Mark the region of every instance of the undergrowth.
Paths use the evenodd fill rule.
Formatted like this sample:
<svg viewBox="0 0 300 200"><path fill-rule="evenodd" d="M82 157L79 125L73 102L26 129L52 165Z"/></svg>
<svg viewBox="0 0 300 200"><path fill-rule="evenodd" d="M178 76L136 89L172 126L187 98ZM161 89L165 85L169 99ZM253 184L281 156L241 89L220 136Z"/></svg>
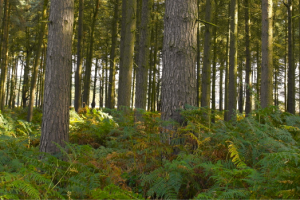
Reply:
<svg viewBox="0 0 300 200"><path fill-rule="evenodd" d="M26 122L26 111L21 109L5 110L0 114L0 199L46 199L51 198L74 199L139 199L143 198L162 199L237 199L261 198L292 199L300 198L299 142L300 138L300 117L279 111L276 107L257 110L247 117L241 115L237 117L237 121L227 122L220 120L222 113L213 112L207 109L189 107L181 113L186 120L185 126L180 126L173 122L161 122L159 113L140 110L133 111L129 109L118 110L93 110L85 109L84 113L78 114L71 109L70 114L70 142L62 152L69 159L65 162L51 155L45 155L39 152L39 142L42 116L40 108L34 111L34 120L31 124ZM164 139L164 135L171 135L171 143ZM217 121L213 124L210 119L212 112ZM174 125L174 130L165 130L170 124Z"/></svg>

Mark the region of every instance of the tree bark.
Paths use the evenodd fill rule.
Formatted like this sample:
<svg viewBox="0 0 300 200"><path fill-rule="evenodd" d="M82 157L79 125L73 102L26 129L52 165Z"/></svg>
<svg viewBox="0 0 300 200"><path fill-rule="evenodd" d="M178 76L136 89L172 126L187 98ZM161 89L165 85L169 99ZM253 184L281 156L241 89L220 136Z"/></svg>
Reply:
<svg viewBox="0 0 300 200"><path fill-rule="evenodd" d="M213 45L214 43L213 50L213 67L212 72L213 70L212 77L212 114L211 119L214 124L215 122L215 113L214 115L216 108L216 76L217 58L217 27L213 27ZM217 24L218 24L218 7L217 0L215 0L214 15L214 23Z"/></svg>
<svg viewBox="0 0 300 200"><path fill-rule="evenodd" d="M15 93L16 81L17 65L18 61L16 57L15 56L11 59L13 59L11 79L10 90L10 96L8 105L11 110L14 106L15 102Z"/></svg>
<svg viewBox="0 0 300 200"><path fill-rule="evenodd" d="M264 108L273 105L273 44L272 46L273 40L273 12L272 10L273 4L272 0L263 0L262 3L262 54L261 83L261 107Z"/></svg>
<svg viewBox="0 0 300 200"><path fill-rule="evenodd" d="M46 68L45 87L45 92L43 112L43 117L41 138L40 145L40 151L52 154L56 154L60 151L56 144L64 147L66 142L69 140L69 112L70 100L69 102L70 94L70 76L72 65L72 39L74 15L74 0L51 0L48 34L47 64Z"/></svg>
<svg viewBox="0 0 300 200"><path fill-rule="evenodd" d="M86 67L85 74L84 89L83 102L85 102L85 105L89 106L90 100L90 94L91 76L91 71L93 55L94 49L93 51L94 45L94 32L97 19L97 17L99 9L100 0L95 0L96 4L95 7L95 11L94 11L92 20L90 37L89 46L89 51L88 55L86 59Z"/></svg>
<svg viewBox="0 0 300 200"><path fill-rule="evenodd" d="M257 101L260 102L261 97L260 93L261 89L260 91L261 85L261 71L260 56L260 52L261 54L260 49L259 42L257 42L256 49L256 57L257 73L256 87L257 95ZM260 104L256 103L256 109L258 109L258 105Z"/></svg>
<svg viewBox="0 0 300 200"><path fill-rule="evenodd" d="M121 60L120 71L119 75L118 104L118 108L121 108L123 106L130 107L131 92L132 74L133 63L134 43L135 39L136 19L135 15L136 11L136 0L126 0L128 1L124 1L126 4L126 11L125 18L126 16L125 31L125 36L123 37L124 41L124 46L121 50ZM123 23L122 25L122 30L123 28Z"/></svg>
<svg viewBox="0 0 300 200"><path fill-rule="evenodd" d="M179 110L179 109L183 109L186 104L196 106L196 72L195 68L196 64L197 26L197 22L196 20L198 15L197 8L197 0L166 0L165 23L164 33L163 54L162 90L162 120L173 120L181 124L184 122ZM167 128L171 129L174 127L169 127Z"/></svg>
<svg viewBox="0 0 300 200"><path fill-rule="evenodd" d="M230 49L229 72L228 99L228 115L229 119L234 120L236 119L236 111L237 83L237 44L238 28L237 30L238 22L238 0L231 0L230 17L231 24L230 27Z"/></svg>
<svg viewBox="0 0 300 200"><path fill-rule="evenodd" d="M97 77L98 63L98 59L96 59L95 70L94 83L93 90L93 94L92 103L91 104L92 108L95 108L96 104L95 100L96 94L96 89Z"/></svg>
<svg viewBox="0 0 300 200"><path fill-rule="evenodd" d="M238 70L238 74L239 84L238 83L239 91L239 96L238 94L239 101L238 105L239 113L243 114L241 113L243 113L244 103L244 95L243 91L244 93L243 89L244 85L243 87L243 62L240 62L240 65Z"/></svg>
<svg viewBox="0 0 300 200"><path fill-rule="evenodd" d="M197 101L197 106L200 107L201 97L201 54L200 49L201 43L200 45L201 36L200 38L201 32L201 27L200 22L198 22L197 33ZM198 16L198 20L200 17L200 0L197 0Z"/></svg>
<svg viewBox="0 0 300 200"><path fill-rule="evenodd" d="M156 80L157 68L158 62L157 64L158 56L158 25L157 20L156 18L155 29L155 41L153 57L153 74L152 78L151 97L151 111L154 112L155 112L156 97Z"/></svg>
<svg viewBox="0 0 300 200"><path fill-rule="evenodd" d="M21 69L19 79L18 95L17 98L17 107L19 107L20 103L20 98L22 81L22 76L23 78L22 73L24 65L22 60L20 58L20 60L22 64L21 65Z"/></svg>
<svg viewBox="0 0 300 200"><path fill-rule="evenodd" d="M288 12L288 89L287 108L287 112L289 112L293 114L295 114L295 68L293 50L293 46L292 27L292 1L290 0L288 0L288 4L285 4L287 8Z"/></svg>
<svg viewBox="0 0 300 200"><path fill-rule="evenodd" d="M229 62L230 58L229 60L230 40L230 29L231 31L230 22L230 4L228 4L228 32L226 42L226 60L225 77L225 105L224 120L227 121L229 120L228 110L229 100L228 101L229 95Z"/></svg>
<svg viewBox="0 0 300 200"><path fill-rule="evenodd" d="M30 45L30 37L29 30L27 27L26 32L27 43L26 48L26 63L24 67L24 74L22 90L22 104L23 108L26 108L27 104L27 100L28 100L27 94L29 89L29 77L30 65L30 61L32 53L32 49Z"/></svg>
<svg viewBox="0 0 300 200"><path fill-rule="evenodd" d="M115 108L115 81L116 67L115 60L116 62L115 56L116 58L116 49L118 29L118 25L119 9L119 0L115 0L114 11L114 15L112 25L112 40L110 56L110 68L109 81L108 96L107 107L111 109Z"/></svg>
<svg viewBox="0 0 300 200"><path fill-rule="evenodd" d="M204 107L210 108L210 104L211 78L211 29L211 25L207 24L205 24L205 31L204 50L203 64L202 75L202 86L201 90L202 94L201 99L201 106ZM210 22L211 22L211 0L206 0L206 10L205 21Z"/></svg>
<svg viewBox="0 0 300 200"><path fill-rule="evenodd" d="M149 67L150 37L150 29L151 11L153 0L143 0L142 5L142 9L141 24L140 29L139 58L137 70L136 81L136 92L135 107L138 108L146 109L147 84L148 71Z"/></svg>
<svg viewBox="0 0 300 200"><path fill-rule="evenodd" d="M220 63L221 61L219 69L220 73L219 91L219 111L223 111L223 82L224 66L224 60L222 59L220 59Z"/></svg>
<svg viewBox="0 0 300 200"><path fill-rule="evenodd" d="M81 96L82 90L81 91L82 72L82 65L83 59L82 55L83 39L83 18L84 4L84 0L79 0L79 9L78 28L78 32L77 51L77 67L75 77L75 105L74 105L76 113L82 106L82 102Z"/></svg>
<svg viewBox="0 0 300 200"><path fill-rule="evenodd" d="M27 121L30 122L32 121L33 114L33 110L35 95L36 88L37 82L38 68L40 65L40 60L42 49L43 38L45 33L46 23L44 22L43 21L45 21L47 17L46 13L47 13L48 0L44 0L44 3L42 12L42 22L40 27L37 45L36 53L34 62L33 71L31 82L30 95L30 99L28 109L27 117Z"/></svg>
<svg viewBox="0 0 300 200"><path fill-rule="evenodd" d="M7 81L8 61L8 45L9 31L9 27L10 9L10 5L9 0L5 0L4 16L3 23L3 29L2 27L3 33L2 50L1 55L2 59L1 64L1 73L0 92L0 110L3 110L5 106L5 88Z"/></svg>
<svg viewBox="0 0 300 200"><path fill-rule="evenodd" d="M252 88L251 75L252 77L251 61L250 42L250 5L249 0L245 0L245 34L246 45L245 43L246 49L246 62L245 66L246 70L246 81L245 79L246 85L246 102L245 111L246 115L249 115L251 113L252 109L252 93L251 95Z"/></svg>

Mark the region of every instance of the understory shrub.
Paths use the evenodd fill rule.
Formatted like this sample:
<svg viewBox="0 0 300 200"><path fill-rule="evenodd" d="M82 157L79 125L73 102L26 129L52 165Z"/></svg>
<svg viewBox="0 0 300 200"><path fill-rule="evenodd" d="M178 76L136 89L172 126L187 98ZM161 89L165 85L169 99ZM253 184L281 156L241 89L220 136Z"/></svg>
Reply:
<svg viewBox="0 0 300 200"><path fill-rule="evenodd" d="M186 120L183 126L172 122L163 122L160 118L160 113L126 109L116 110L86 110L85 114L78 114L74 111L70 112L70 142L65 149L60 149L68 160L63 161L54 156L40 153L38 149L40 133L40 122L28 123L23 119L24 111L18 110L12 111L6 110L0 114L0 198L7 199L41 199L48 198L89 199L139 199L143 198L160 199L244 199L257 198L295 199L300 198L299 144L300 124L300 117L282 112L275 107L257 110L247 117L239 115L236 121L226 122L221 120L222 113L203 108L188 107L180 113ZM36 119L40 118L39 111L35 111ZM211 120L211 115L215 115L216 123ZM170 125L174 126L174 130L166 130ZM171 141L166 140L165 136L170 137Z"/></svg>

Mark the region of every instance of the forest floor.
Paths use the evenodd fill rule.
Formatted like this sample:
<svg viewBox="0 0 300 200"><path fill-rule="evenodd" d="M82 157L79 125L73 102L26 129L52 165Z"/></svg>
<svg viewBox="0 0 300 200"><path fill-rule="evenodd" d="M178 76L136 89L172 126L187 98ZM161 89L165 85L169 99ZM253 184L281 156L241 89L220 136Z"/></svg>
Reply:
<svg viewBox="0 0 300 200"><path fill-rule="evenodd" d="M160 120L160 113L137 111L143 113L139 121L135 120L133 111L125 112L107 109L99 110L92 110L86 109L80 114L70 110L70 142L60 151L68 161L62 161L57 157L43 154L39 152L39 140L41 132L42 109L35 109L32 123L25 122L27 111L19 108L12 110L7 109L0 113L0 199L7 199L146 199L244 199L253 198L257 199L278 198L291 199L300 197L300 170L299 166L300 158L300 117L279 111L276 107L270 107L263 110L254 111L250 117L239 115L236 122L224 122L221 118L223 113L216 113L216 123L211 123L210 117L201 117L206 110L191 107L181 113L187 121L185 127L172 123L176 128L176 132L166 131L163 127L172 122L164 122ZM170 136L172 143L166 142Z"/></svg>

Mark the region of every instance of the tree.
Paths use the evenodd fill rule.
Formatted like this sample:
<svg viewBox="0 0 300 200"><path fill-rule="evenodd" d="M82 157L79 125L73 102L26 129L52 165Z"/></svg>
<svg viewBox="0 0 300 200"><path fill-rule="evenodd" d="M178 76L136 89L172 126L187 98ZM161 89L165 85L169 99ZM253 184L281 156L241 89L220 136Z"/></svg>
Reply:
<svg viewBox="0 0 300 200"><path fill-rule="evenodd" d="M43 113L42 129L40 145L40 151L54 154L59 152L59 148L57 147L56 143L64 147L66 142L68 142L69 122L70 75L72 64L72 39L74 15L74 0L51 0L48 34L47 64L46 68L45 87L45 91Z"/></svg>
<svg viewBox="0 0 300 200"><path fill-rule="evenodd" d="M46 25L45 20L46 22L46 15L48 3L48 0L44 0L44 3L42 13L42 22L40 26L38 39L37 44L35 59L33 69L33 73L31 81L30 96L29 106L28 110L27 121L30 122L32 121L33 113L33 108L35 96L36 87L37 83L38 69L40 62L40 60L42 48L43 39L45 31Z"/></svg>
<svg viewBox="0 0 300 200"><path fill-rule="evenodd" d="M118 108L123 106L130 107L131 92L132 74L133 63L134 43L135 39L136 19L135 15L136 11L136 0L128 0L123 2L123 6L127 9L122 9L122 30L121 34L125 35L122 37L123 42L123 46L121 46L121 57L119 78L118 97Z"/></svg>
<svg viewBox="0 0 300 200"><path fill-rule="evenodd" d="M146 105L147 85L147 81L149 65L149 61L150 35L150 27L151 13L151 9L153 2L153 0L143 0L142 3L142 12L140 29L140 33L139 54L138 65L136 79L136 92L135 107L138 108L146 109Z"/></svg>
<svg viewBox="0 0 300 200"><path fill-rule="evenodd" d="M251 61L250 42L250 5L249 1L251 0L245 0L245 34L246 39L245 43L246 49L246 105L245 110L246 114L249 114L252 110L252 97L251 93L252 85L251 78L252 72L251 65Z"/></svg>
<svg viewBox="0 0 300 200"><path fill-rule="evenodd" d="M224 101L225 107L224 120L227 121L229 120L229 114L228 110L229 102L229 67L230 58L229 54L230 50L230 39L231 21L230 17L228 17L228 21L227 26L228 33L226 39L226 59L225 76L225 103ZM230 4L228 4L228 16L230 16Z"/></svg>
<svg viewBox="0 0 300 200"><path fill-rule="evenodd" d="M194 106L196 106L196 73L195 68L196 64L197 34L197 18L198 14L197 5L197 0L166 0L165 23L164 33L163 54L162 90L162 120L173 120L181 124L183 120L178 109L182 109L187 104Z"/></svg>
<svg viewBox="0 0 300 200"><path fill-rule="evenodd" d="M237 29L238 23L238 0L231 0L230 11L230 22L231 20L230 29L230 46L229 67L229 78L228 93L229 91L228 100L228 113L229 119L233 119L233 121L236 117L236 114L235 109L236 111L237 82L237 45L238 27Z"/></svg>
<svg viewBox="0 0 300 200"><path fill-rule="evenodd" d="M288 0L288 3L284 3L287 8L288 12L288 90L287 107L287 111L293 114L295 114L295 70L294 55L293 46L292 27L292 1L290 0Z"/></svg>
<svg viewBox="0 0 300 200"><path fill-rule="evenodd" d="M202 91L201 102L201 106L210 108L210 104L211 78L211 32L211 25L207 23L206 25L205 23L205 32L204 51L203 63L202 76L202 82L201 87L202 85L201 93ZM211 0L206 0L206 11L205 18L206 22L211 22Z"/></svg>
<svg viewBox="0 0 300 200"><path fill-rule="evenodd" d="M87 103L85 105L89 106L90 100L90 93L91 75L92 62L94 50L94 35L95 27L97 19L100 4L100 0L95 0L96 6L95 4L95 9L93 14L91 28L89 44L88 54L86 60L85 78L84 85L84 89L83 102Z"/></svg>
<svg viewBox="0 0 300 200"><path fill-rule="evenodd" d="M77 67L75 77L75 104L74 102L75 111L78 112L78 110L82 107L81 90L82 71L82 63L83 59L82 56L83 30L83 18L84 4L84 0L79 0L79 9L78 28L78 32L77 51Z"/></svg>
<svg viewBox="0 0 300 200"><path fill-rule="evenodd" d="M9 26L10 8L10 4L9 0L5 0L5 6L4 13L3 26L2 31L3 29L2 39L3 37L2 47L1 58L2 56L1 65L1 73L0 92L0 110L3 110L5 105L5 97L6 93L5 92L5 88L7 81L8 61L8 44L9 30Z"/></svg>
<svg viewBox="0 0 300 200"><path fill-rule="evenodd" d="M115 84L116 64L116 49L118 29L119 8L119 0L115 0L114 5L114 13L112 25L112 40L110 56L110 61L109 80L108 95L107 99L108 99L107 103L107 107L112 109L115 108Z"/></svg>
<svg viewBox="0 0 300 200"><path fill-rule="evenodd" d="M201 97L201 68L200 64L201 60L200 46L201 46L200 42L201 36L201 27L200 22L198 22L197 35L197 98L196 103L197 101L197 106L200 107ZM198 19L200 16L200 0L197 0L198 15Z"/></svg>
<svg viewBox="0 0 300 200"><path fill-rule="evenodd" d="M273 38L273 28L272 30L273 23L272 8L273 4L272 0L263 0L262 3L262 57L261 78L261 104L262 108L264 108L268 106L273 104L273 50L273 44L272 46Z"/></svg>

